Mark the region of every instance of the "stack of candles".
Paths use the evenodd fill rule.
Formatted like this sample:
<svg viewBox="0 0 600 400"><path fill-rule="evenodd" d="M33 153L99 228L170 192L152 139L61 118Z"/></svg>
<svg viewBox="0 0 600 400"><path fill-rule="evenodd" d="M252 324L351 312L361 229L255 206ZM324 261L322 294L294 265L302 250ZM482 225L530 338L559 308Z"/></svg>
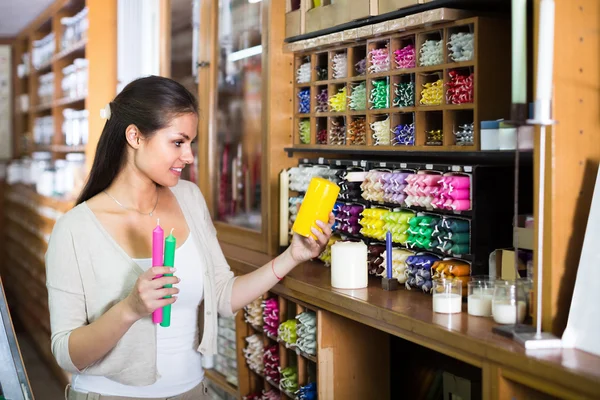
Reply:
<svg viewBox="0 0 600 400"><path fill-rule="evenodd" d="M383 232L391 232L392 242L404 244L407 243L409 237L407 233L409 226L408 222L413 218L415 214L413 211L405 210L398 211L390 211L384 214L382 218L384 221ZM381 236L382 232L377 232L377 236Z"/></svg>
<svg viewBox="0 0 600 400"><path fill-rule="evenodd" d="M315 68L318 82L319 81L322 80L327 80L328 78L328 72L327 68L319 65L318 64Z"/></svg>
<svg viewBox="0 0 600 400"><path fill-rule="evenodd" d="M362 217L359 221L359 223L362 227L360 232L363 236L375 239L381 240L381 241L385 240L385 232L383 228L385 224L383 217L390 210L381 208L366 208L362 213Z"/></svg>
<svg viewBox="0 0 600 400"><path fill-rule="evenodd" d="M385 266L383 253L385 253L386 249L384 245L380 244L369 244L368 247L368 273L371 275L379 275L383 274L385 270Z"/></svg>
<svg viewBox="0 0 600 400"><path fill-rule="evenodd" d="M312 382L304 386L300 387L300 389L295 393L296 397L297 400L316 400L317 398L317 390L316 383Z"/></svg>
<svg viewBox="0 0 600 400"><path fill-rule="evenodd" d="M434 198L431 202L431 206L434 208L451 210L456 211L465 211L471 209L470 193L471 183L471 179L470 175L446 175L439 180L438 184L442 186L439 190L434 193Z"/></svg>
<svg viewBox="0 0 600 400"><path fill-rule="evenodd" d="M367 172L364 178L364 180L360 187L362 191L361 195L365 200L377 202L383 202L384 196L384 191L382 177L389 171L383 170L378 170L374 169Z"/></svg>
<svg viewBox="0 0 600 400"><path fill-rule="evenodd" d="M449 76L449 80L446 84L448 88L446 92L446 104L458 104L471 103L473 102L474 88L473 84L474 82L474 73L462 73L458 70L452 70L448 72Z"/></svg>
<svg viewBox="0 0 600 400"><path fill-rule="evenodd" d="M336 175L337 171L321 165L303 165L299 167L293 167L288 170L289 182L289 189L298 192L306 192L309 184L313 177L320 177L331 181L337 183L339 180Z"/></svg>
<svg viewBox="0 0 600 400"><path fill-rule="evenodd" d="M329 145L344 145L346 136L346 128L344 120L340 120L332 119L330 122L330 127L328 141Z"/></svg>
<svg viewBox="0 0 600 400"><path fill-rule="evenodd" d="M447 45L448 49L448 53L451 60L456 62L460 62L469 61L473 59L474 49L474 33L459 32L451 34L450 39Z"/></svg>
<svg viewBox="0 0 600 400"><path fill-rule="evenodd" d="M443 143L443 130L441 129L430 129L432 130L427 130L425 131L426 137L426 145L437 146L441 146Z"/></svg>
<svg viewBox="0 0 600 400"><path fill-rule="evenodd" d="M439 218L429 215L419 215L410 219L408 223L409 226L406 232L409 235L406 242L408 247L413 248L418 248L428 250L433 248L437 243L432 236L436 226L440 220Z"/></svg>
<svg viewBox="0 0 600 400"><path fill-rule="evenodd" d="M245 321L251 325L257 327L261 327L263 322L262 315L262 296L259 297L252 302L243 308L245 309L244 317Z"/></svg>
<svg viewBox="0 0 600 400"><path fill-rule="evenodd" d="M262 395L257 393L251 393L242 397L243 400L262 400Z"/></svg>
<svg viewBox="0 0 600 400"><path fill-rule="evenodd" d="M399 124L395 127L393 131L392 145L396 145L413 146L415 145L415 126L414 122L407 124Z"/></svg>
<svg viewBox="0 0 600 400"><path fill-rule="evenodd" d="M394 57L396 65L398 69L402 69L415 68L416 66L416 54L415 47L411 44L408 45L396 50L394 53Z"/></svg>
<svg viewBox="0 0 600 400"><path fill-rule="evenodd" d="M338 93L334 95L329 98L329 104L331 111L338 112L342 112L346 111L347 98L346 87L345 86L338 90Z"/></svg>
<svg viewBox="0 0 600 400"><path fill-rule="evenodd" d="M328 242L325 248L322 253L318 256L318 259L322 261L325 265L326 266L330 266L331 264L331 246L338 241L342 240L340 236L336 235L332 235L328 241Z"/></svg>
<svg viewBox="0 0 600 400"><path fill-rule="evenodd" d="M279 307L278 302L276 298L270 298L263 301L262 305L263 309L263 317L264 323L263 328L264 332L272 337L276 337L278 332L279 322Z"/></svg>
<svg viewBox="0 0 600 400"><path fill-rule="evenodd" d="M383 48L376 48L369 51L369 56L370 62L369 73L373 74L388 71L390 66L389 50L386 43L386 46Z"/></svg>
<svg viewBox="0 0 600 400"><path fill-rule="evenodd" d="M298 321L297 328L297 339L296 344L298 350L309 355L316 355L317 348L316 344L317 326L317 321L316 314L311 311L307 311L295 316Z"/></svg>
<svg viewBox="0 0 600 400"><path fill-rule="evenodd" d="M414 107L415 91L415 82L401 82L397 84L394 84L395 88L395 98L393 104L394 107Z"/></svg>
<svg viewBox="0 0 600 400"><path fill-rule="evenodd" d="M366 66L366 58L363 58L355 64L355 70L357 75L360 76L365 74L366 72L367 67Z"/></svg>
<svg viewBox="0 0 600 400"><path fill-rule="evenodd" d="M355 203L345 204L340 205L339 209L336 216L337 225L336 228L337 231L343 234L356 235L360 232L360 224L359 226L360 215L366 207L364 205Z"/></svg>
<svg viewBox="0 0 600 400"><path fill-rule="evenodd" d="M370 95L369 102L371 105L370 109L382 109L389 108L389 85L387 77L386 79L372 80L372 87Z"/></svg>
<svg viewBox="0 0 600 400"><path fill-rule="evenodd" d="M317 144L327 144L327 129L323 128L317 130L317 136L316 141L317 139Z"/></svg>
<svg viewBox="0 0 600 400"><path fill-rule="evenodd" d="M453 132L456 138L456 144L461 145L470 146L474 144L474 126L473 122L468 124L464 124L457 127L459 128Z"/></svg>
<svg viewBox="0 0 600 400"><path fill-rule="evenodd" d="M337 175L339 182L340 192L338 196L339 199L345 201L355 201L361 198L361 185L366 178L367 172L360 170L353 170L339 169Z"/></svg>
<svg viewBox="0 0 600 400"><path fill-rule="evenodd" d="M298 92L299 103L298 104L298 112L301 113L310 113L310 91L309 87L304 89L300 89Z"/></svg>
<svg viewBox="0 0 600 400"><path fill-rule="evenodd" d="M265 391L263 388L262 398L261 396L260 400L281 400L281 394L278 390L274 389L270 389L269 391Z"/></svg>
<svg viewBox="0 0 600 400"><path fill-rule="evenodd" d="M310 82L311 76L311 64L310 62L306 62L301 65L296 72L296 82L300 84L301 83L306 83Z"/></svg>
<svg viewBox="0 0 600 400"><path fill-rule="evenodd" d="M344 53L338 53L339 54L335 54L332 60L333 79L339 79L347 77L347 55Z"/></svg>
<svg viewBox="0 0 600 400"><path fill-rule="evenodd" d="M382 145L391 145L391 139L390 120L389 116L384 120L375 121L371 123L372 137L374 142L373 144L377 146Z"/></svg>
<svg viewBox="0 0 600 400"><path fill-rule="evenodd" d="M420 49L420 55L419 59L420 61L420 66L429 66L438 65L443 63L443 44L441 40L426 40L422 45Z"/></svg>
<svg viewBox="0 0 600 400"><path fill-rule="evenodd" d="M289 393L295 393L298 389L298 385L297 366L290 366L281 370L280 388L285 391Z"/></svg>
<svg viewBox="0 0 600 400"><path fill-rule="evenodd" d="M406 270L406 274L407 278L405 283L405 287L410 290L412 288L419 289L426 293L430 292L432 287L431 268L435 262L439 260L439 258L433 255L427 254L419 254L417 255L409 256L405 262L407 267Z"/></svg>
<svg viewBox="0 0 600 400"><path fill-rule="evenodd" d="M279 384L280 379L280 375L279 371L280 363L279 352L278 350L279 346L275 344L265 349L263 358L264 370L264 374L266 378L267 378L276 384Z"/></svg>
<svg viewBox="0 0 600 400"><path fill-rule="evenodd" d="M407 273L407 266L406 261L409 257L414 255L414 252L404 249L396 248L392 248L392 278L397 279L399 284L405 284L408 278ZM382 277L387 276L387 270L381 267L381 270L377 272L377 275ZM387 265L387 252L384 251L382 255L384 263L384 265Z"/></svg>
<svg viewBox="0 0 600 400"><path fill-rule="evenodd" d="M290 197L289 200L289 204L288 208L289 214L289 225L290 235L291 233L291 228L296 219L298 214L299 208L304 198L304 196L299 196L297 197Z"/></svg>
<svg viewBox="0 0 600 400"><path fill-rule="evenodd" d="M436 105L441 105L443 96L443 79L439 79L434 82L428 82L422 85L420 104L429 106Z"/></svg>
<svg viewBox="0 0 600 400"><path fill-rule="evenodd" d="M310 142L310 120L308 119L301 119L299 122L299 138L301 143L304 144L309 144Z"/></svg>
<svg viewBox="0 0 600 400"><path fill-rule="evenodd" d="M468 220L453 218L442 218L435 226L431 237L436 240L435 248L442 252L451 255L459 256L471 253L470 252L470 223Z"/></svg>
<svg viewBox="0 0 600 400"><path fill-rule="evenodd" d="M407 184L406 177L410 174L406 172L397 171L393 172L388 172L383 174L380 179L382 183L383 195L383 201L389 203L398 204L402 204L406 196L404 190Z"/></svg>
<svg viewBox="0 0 600 400"><path fill-rule="evenodd" d="M351 93L348 97L349 101L349 107L351 111L366 110L366 82L363 81L357 85L352 86Z"/></svg>
<svg viewBox="0 0 600 400"><path fill-rule="evenodd" d="M252 370L261 375L262 375L264 371L263 356L264 351L264 347L262 339L259 335L257 334L246 337L247 347L243 349L243 353L246 359L247 364Z"/></svg>
<svg viewBox="0 0 600 400"><path fill-rule="evenodd" d="M328 90L325 88L319 91L316 96L316 101L315 112L327 112L328 110Z"/></svg>
<svg viewBox="0 0 600 400"><path fill-rule="evenodd" d="M409 174L406 178L407 185L404 190L407 195L405 199L405 204L409 207L415 206L427 208L432 208L431 203L435 198L434 196L443 188L441 183L442 175L433 173L426 173L424 174Z"/></svg>
<svg viewBox="0 0 600 400"><path fill-rule="evenodd" d="M358 118L352 119L347 130L346 145L366 145L366 120L363 116Z"/></svg>
<svg viewBox="0 0 600 400"><path fill-rule="evenodd" d="M295 346L297 338L297 331L296 333L297 325L297 321L294 319L290 319L280 324L278 330L278 338L284 342L288 346Z"/></svg>
<svg viewBox="0 0 600 400"><path fill-rule="evenodd" d="M469 281L471 272L471 268L470 264L464 261L453 259L449 259L445 260L441 260L437 261L432 265L431 270L433 274L433 279L438 279L443 278L462 281L462 294L466 296L467 290L467 285Z"/></svg>

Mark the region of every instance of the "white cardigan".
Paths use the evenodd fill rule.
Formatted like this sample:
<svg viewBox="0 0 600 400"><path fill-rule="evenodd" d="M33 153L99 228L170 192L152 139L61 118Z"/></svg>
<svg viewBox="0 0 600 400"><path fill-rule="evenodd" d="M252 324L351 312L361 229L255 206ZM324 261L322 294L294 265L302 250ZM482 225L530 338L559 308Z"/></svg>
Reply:
<svg viewBox="0 0 600 400"><path fill-rule="evenodd" d="M69 372L104 376L122 384L141 386L152 384L158 379L156 360L156 327L149 316L136 322L105 357L81 371L72 363L68 347L70 333L75 329L93 322L114 305L128 296L142 270L113 239L103 227L86 204L82 203L68 212L58 220L53 230L46 255L46 267L52 337L51 341L52 351L60 367ZM232 285L235 279L220 248L214 227L204 199L197 185L181 180L179 184L171 189L181 207L193 238L205 262L198 264L204 267L204 291L203 312L199 317L198 338L202 338L196 350L206 356L215 355L217 347L217 312L225 317L233 315L231 304Z"/></svg>

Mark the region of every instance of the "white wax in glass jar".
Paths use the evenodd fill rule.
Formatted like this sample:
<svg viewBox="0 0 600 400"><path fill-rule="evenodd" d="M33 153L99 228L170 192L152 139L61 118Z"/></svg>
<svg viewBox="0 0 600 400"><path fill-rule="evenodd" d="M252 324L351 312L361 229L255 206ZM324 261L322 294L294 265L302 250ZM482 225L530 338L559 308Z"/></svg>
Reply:
<svg viewBox="0 0 600 400"><path fill-rule="evenodd" d="M437 293L433 295L433 311L439 313L451 314L452 313L460 313L462 304L462 296L458 294L452 293Z"/></svg>
<svg viewBox="0 0 600 400"><path fill-rule="evenodd" d="M499 324L514 324L517 318L517 308L514 303L511 304L510 300L502 300L493 302L493 313L494 321ZM518 301L518 323L522 323L524 321L525 317L526 304L525 301Z"/></svg>
<svg viewBox="0 0 600 400"><path fill-rule="evenodd" d="M488 317L492 316L492 312L493 288L485 287L473 287L472 292L470 287L468 298L468 314L475 316L481 316Z"/></svg>

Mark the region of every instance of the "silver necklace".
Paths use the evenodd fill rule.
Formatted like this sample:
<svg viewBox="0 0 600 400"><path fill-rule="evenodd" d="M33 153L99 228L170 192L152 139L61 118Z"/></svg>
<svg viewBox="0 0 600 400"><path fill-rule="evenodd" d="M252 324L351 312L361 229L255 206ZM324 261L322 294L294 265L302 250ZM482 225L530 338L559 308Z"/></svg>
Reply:
<svg viewBox="0 0 600 400"><path fill-rule="evenodd" d="M122 204L115 198L106 191L104 190L103 192L118 204L121 208L132 211L135 211L142 215L145 215L152 216L154 212L156 209L158 203L159 195L158 189L157 188L156 197L156 201L154 206L151 212L149 213L144 213L138 210L139 209L132 208L125 206Z"/></svg>

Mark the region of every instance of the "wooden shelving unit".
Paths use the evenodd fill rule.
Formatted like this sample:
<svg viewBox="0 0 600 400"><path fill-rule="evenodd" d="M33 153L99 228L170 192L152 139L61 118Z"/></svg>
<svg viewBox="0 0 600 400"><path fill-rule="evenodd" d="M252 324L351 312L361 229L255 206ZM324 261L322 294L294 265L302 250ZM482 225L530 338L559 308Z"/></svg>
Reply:
<svg viewBox="0 0 600 400"><path fill-rule="evenodd" d="M15 58L16 64L21 62L23 54L30 53L29 75L22 78L18 77L15 70L15 101L19 103L19 96L25 94L29 95L29 108L25 113L17 103L15 107L15 156L28 155L35 151L42 150L33 141L33 132L35 121L38 117L51 115L54 123L54 133L52 137L51 145L43 150L52 152L53 159L64 158L64 154L71 151L66 145L62 129L64 119L62 111L66 108L78 110L86 109L86 96L70 98L64 96L62 86L63 68L73 63L76 58L86 58L88 40L85 38L65 49L60 48L64 33L64 27L61 23L61 18L74 16L86 6L86 0L57 0L31 25L19 34L15 42ZM35 68L32 63L33 42L45 36L51 32L55 34L56 51L49 60ZM40 76L50 72L54 74L54 89L51 101L40 99L38 95L39 81ZM73 151L82 151L73 147Z"/></svg>
<svg viewBox="0 0 600 400"><path fill-rule="evenodd" d="M293 147L312 146L325 146L335 149L338 145L330 143L317 143L316 131L326 128L329 134L332 119L348 127L352 119L364 118L366 123L366 145L353 145L352 147L372 150L473 152L480 150L479 133L479 121L508 117L510 72L508 60L493 56L497 54L507 54L509 47L508 23L504 20L479 17L474 17L423 28L408 30L390 35L295 54L295 70L309 60L311 64L311 77L309 82L294 83L294 113ZM363 82L366 84L366 110L351 110L348 103L345 111L316 112L316 95L326 88L329 98L345 87L348 97L355 86ZM411 146L400 145L386 146L376 146L372 134L371 123L389 118L391 130L400 123L415 123L415 144ZM446 95L450 71L458 71L467 75L472 73L474 78L473 103L447 104ZM454 32L474 32L474 54L471 61L453 62L448 53L447 42ZM440 65L420 66L419 50L423 42L429 39L442 40L443 48L443 61ZM439 79L444 83L442 101L440 105L424 105L420 103L423 84ZM394 107L395 85L401 82L413 82L415 91L414 107ZM387 108L372 109L369 100L373 82L385 80L389 87L389 103ZM371 49L388 47L390 62L389 71L370 73L371 63L368 54ZM394 52L410 43L416 48L416 68L399 69L394 60ZM474 123L474 136L473 145L456 144L454 133L460 125ZM333 79L332 60L335 54L346 54L347 72L345 78ZM310 112L300 114L298 92L304 89L310 90ZM427 144L426 130L442 129L443 141L439 145ZM310 143L302 143L299 134L299 123L303 120L310 120ZM366 59L367 72L359 76L354 65L362 59ZM318 75L318 70L327 70L327 77Z"/></svg>
<svg viewBox="0 0 600 400"><path fill-rule="evenodd" d="M389 352L389 343L386 339L386 334L350 320L288 297L266 293L262 299L276 298L279 309L279 324L294 318L299 314L309 311L316 315L317 325L316 339L317 349L315 356L301 352L296 346L287 344L280 338L267 335L265 330L238 319L236 330L239 335L246 331L246 336L257 335L262 337L264 348L277 344L281 369L292 366L297 368L298 388L314 381L317 386L317 397L321 399L378 398L389 398L389 378L388 374ZM238 359L242 360L238 365L239 375L247 379L240 379L239 391L241 396L273 389L279 392L282 398L296 399L295 394L284 390L281 386L268 377L251 369L245 361L243 349L247 344L243 335L240 341L245 345L238 347Z"/></svg>

